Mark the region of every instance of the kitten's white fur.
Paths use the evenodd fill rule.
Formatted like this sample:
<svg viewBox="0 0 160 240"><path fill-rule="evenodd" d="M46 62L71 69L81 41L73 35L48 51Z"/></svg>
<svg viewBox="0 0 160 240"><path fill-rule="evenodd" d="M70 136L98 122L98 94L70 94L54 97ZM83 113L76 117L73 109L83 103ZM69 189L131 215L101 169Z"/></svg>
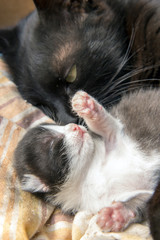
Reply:
<svg viewBox="0 0 160 240"><path fill-rule="evenodd" d="M81 149L81 145L80 140L75 132L67 130L68 131L64 132L66 140L66 144L68 147L68 156L71 162L70 165L72 169L67 181L63 186L61 191L57 194L55 202L57 204L61 203L64 211L67 211L73 209L86 210L92 213L97 213L102 207L109 206L115 201L120 201L124 202L142 193L152 194L156 184L153 174L154 170L160 167L160 155L154 151L150 157L142 153L141 151L132 139L120 132L115 149L110 152L106 152L106 147L104 141L98 138L94 139L90 139L88 133L83 141L83 145ZM56 126L50 128L56 130Z"/></svg>

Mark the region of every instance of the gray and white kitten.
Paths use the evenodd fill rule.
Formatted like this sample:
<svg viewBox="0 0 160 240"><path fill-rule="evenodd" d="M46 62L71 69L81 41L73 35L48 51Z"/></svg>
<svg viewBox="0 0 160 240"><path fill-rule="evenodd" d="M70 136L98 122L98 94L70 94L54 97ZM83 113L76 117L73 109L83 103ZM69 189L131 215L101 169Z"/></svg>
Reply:
<svg viewBox="0 0 160 240"><path fill-rule="evenodd" d="M28 191L33 193L54 205L60 206L64 212L86 210L94 214L98 212L97 222L102 229L106 231L122 231L129 225L134 222L140 222L146 218L147 212L147 203L154 191L159 180L160 172L160 109L159 105L160 101L160 90L141 90L130 95L123 97L120 103L108 112L93 98L85 92L79 91L75 94L72 100L72 108L78 115L83 118L89 130L84 127L72 123L65 126L60 126L49 124L44 124L29 130L17 147L15 154L15 167L23 190Z"/></svg>

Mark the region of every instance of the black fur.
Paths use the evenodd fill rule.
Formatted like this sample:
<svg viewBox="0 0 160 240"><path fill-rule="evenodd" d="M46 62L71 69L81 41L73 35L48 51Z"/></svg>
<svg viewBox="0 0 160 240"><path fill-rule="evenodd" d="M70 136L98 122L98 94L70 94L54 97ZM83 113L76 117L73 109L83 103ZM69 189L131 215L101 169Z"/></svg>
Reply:
<svg viewBox="0 0 160 240"><path fill-rule="evenodd" d="M129 87L129 82L136 81L134 88L144 83L157 84L156 80L159 76L159 68L154 67L159 58L159 52L153 50L153 46L156 46L156 41L152 42L150 38L158 34L160 23L156 18L157 24L154 29L152 23L153 15L156 14L158 1L147 1L131 0L125 1L113 0L91 0L87 1L83 0L66 1L62 0L34 0L37 10L21 21L17 26L7 30L0 30L0 50L3 54L5 60L9 66L14 80L22 96L31 103L44 111L47 115L63 124L71 122L77 122L77 118L72 112L70 106L70 99L78 89L83 89L94 97L107 108L118 101L124 92L134 87ZM68 83L66 80L68 74L73 65L76 65L77 71L77 77L75 83ZM151 24L152 30L149 30L149 24ZM152 52L152 60L149 52ZM142 26L143 30L137 28ZM146 30L150 35L147 36Z"/></svg>
<svg viewBox="0 0 160 240"><path fill-rule="evenodd" d="M34 1L38 9L22 21L15 28L7 30L0 31L0 49L11 70L14 81L17 85L23 97L36 106L43 110L46 114L62 123L74 122L78 121L70 109L70 98L78 89L82 89L97 97L101 102L105 98L100 99L102 94L101 92L106 86L117 71L122 62L127 49L129 40L124 27L124 14L123 4L119 4L118 0L114 5L112 1L39 1ZM77 80L72 84L66 83L66 78L71 67L76 64L77 70ZM66 56L61 58L60 54L62 47L66 52ZM124 74L125 70L122 70L118 76ZM112 96L109 101L110 102L117 97ZM67 50L70 45L71 49ZM111 91L108 95L112 95Z"/></svg>

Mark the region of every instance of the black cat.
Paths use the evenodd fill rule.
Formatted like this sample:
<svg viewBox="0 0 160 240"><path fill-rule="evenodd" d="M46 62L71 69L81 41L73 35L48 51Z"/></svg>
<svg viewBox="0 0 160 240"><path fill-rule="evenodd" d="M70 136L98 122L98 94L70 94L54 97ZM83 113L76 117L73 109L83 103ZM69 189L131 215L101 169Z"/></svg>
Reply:
<svg viewBox="0 0 160 240"><path fill-rule="evenodd" d="M107 108L116 103L124 92L132 90L140 86L155 85L159 84L159 64L160 52L159 44L160 18L159 1L135 0L71 0L34 0L37 10L24 19L16 26L9 29L0 30L0 52L2 52L5 60L9 66L14 81L17 85L20 92L25 99L42 110L49 116L62 124L78 121L76 116L72 113L70 105L70 99L77 90L81 89L93 96L102 104Z"/></svg>

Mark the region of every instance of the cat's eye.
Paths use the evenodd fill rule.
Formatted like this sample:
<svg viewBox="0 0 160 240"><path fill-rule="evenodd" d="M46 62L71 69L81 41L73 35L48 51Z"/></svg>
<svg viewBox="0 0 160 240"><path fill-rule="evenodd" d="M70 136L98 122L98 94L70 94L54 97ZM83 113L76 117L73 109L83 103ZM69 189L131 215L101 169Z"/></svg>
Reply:
<svg viewBox="0 0 160 240"><path fill-rule="evenodd" d="M76 80L77 76L77 68L75 64L71 69L66 79L66 80L68 83L72 83Z"/></svg>

